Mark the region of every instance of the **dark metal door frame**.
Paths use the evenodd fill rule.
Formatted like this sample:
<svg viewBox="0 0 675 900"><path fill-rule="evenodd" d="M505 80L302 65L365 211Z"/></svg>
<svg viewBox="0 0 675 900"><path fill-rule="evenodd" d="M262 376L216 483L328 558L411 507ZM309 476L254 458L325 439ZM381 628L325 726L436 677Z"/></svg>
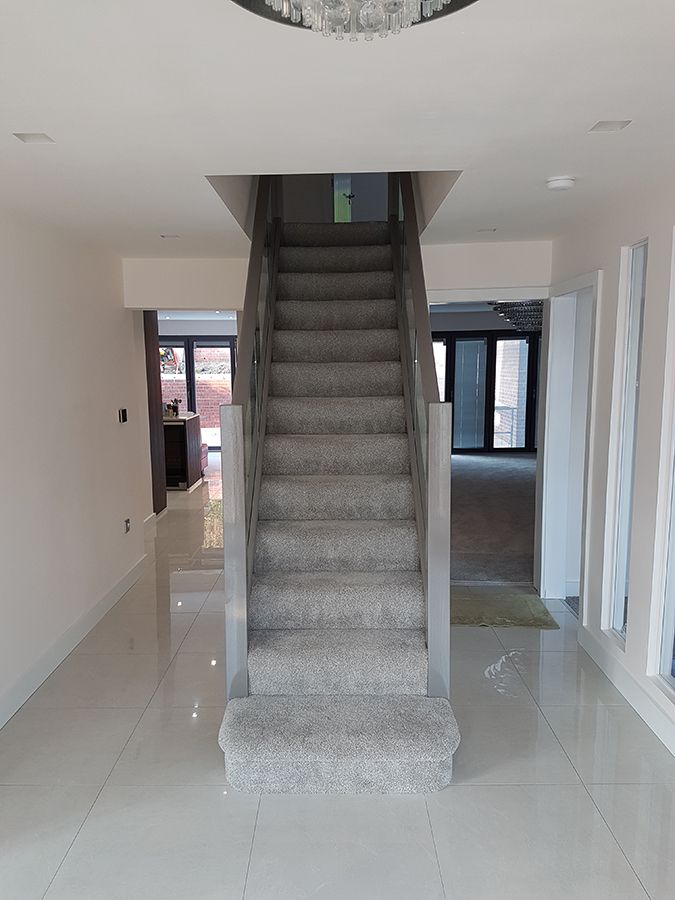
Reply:
<svg viewBox="0 0 675 900"><path fill-rule="evenodd" d="M457 340L486 340L486 374L484 427L483 446L475 449L454 448L454 420L453 424L453 453L531 453L536 451L536 416L538 389L539 344L541 336L538 332L518 332L511 330L497 330L493 331L433 331L433 340L443 340L446 348L445 399L454 402L454 383ZM526 401L525 447L520 448L494 448L494 413L496 378L496 354L497 344L500 339L528 339L528 359Z"/></svg>

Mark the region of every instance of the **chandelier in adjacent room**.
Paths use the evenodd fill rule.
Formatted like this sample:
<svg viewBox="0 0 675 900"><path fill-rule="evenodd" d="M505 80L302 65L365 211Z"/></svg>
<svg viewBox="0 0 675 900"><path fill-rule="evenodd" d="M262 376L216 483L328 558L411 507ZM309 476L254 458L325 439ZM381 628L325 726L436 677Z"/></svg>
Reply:
<svg viewBox="0 0 675 900"><path fill-rule="evenodd" d="M369 41L376 36L386 37L390 34L398 34L404 29L434 17L451 13L471 4L477 0L263 0L247 0L234 0L240 5L265 17L287 22L294 25L301 25L318 33L341 40L347 37L353 41L362 37Z"/></svg>

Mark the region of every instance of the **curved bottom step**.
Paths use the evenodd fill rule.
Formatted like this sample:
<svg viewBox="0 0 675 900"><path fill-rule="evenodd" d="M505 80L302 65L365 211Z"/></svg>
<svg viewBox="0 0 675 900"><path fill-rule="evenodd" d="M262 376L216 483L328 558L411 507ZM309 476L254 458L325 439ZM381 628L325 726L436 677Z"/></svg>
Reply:
<svg viewBox="0 0 675 900"><path fill-rule="evenodd" d="M444 699L413 696L259 696L229 701L219 735L228 782L237 790L253 793L420 793L440 790L450 783L452 775L452 757L459 743L460 737L451 705Z"/></svg>

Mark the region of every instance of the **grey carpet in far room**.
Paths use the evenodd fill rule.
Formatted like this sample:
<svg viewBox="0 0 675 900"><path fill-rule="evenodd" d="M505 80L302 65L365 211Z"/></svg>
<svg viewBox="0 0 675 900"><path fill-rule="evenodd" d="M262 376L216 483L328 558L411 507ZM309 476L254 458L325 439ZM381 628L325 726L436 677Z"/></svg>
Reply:
<svg viewBox="0 0 675 900"><path fill-rule="evenodd" d="M452 457L452 578L456 581L531 583L533 578L533 560L536 456L532 454L486 454L462 455Z"/></svg>

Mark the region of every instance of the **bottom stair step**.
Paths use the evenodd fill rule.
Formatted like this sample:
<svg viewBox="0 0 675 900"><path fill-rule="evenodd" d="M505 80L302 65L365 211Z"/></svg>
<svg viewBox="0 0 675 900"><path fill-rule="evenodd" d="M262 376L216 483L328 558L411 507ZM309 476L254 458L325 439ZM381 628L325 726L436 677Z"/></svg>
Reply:
<svg viewBox="0 0 675 900"><path fill-rule="evenodd" d="M425 695L427 688L427 654L423 629L322 629L290 630L250 630L249 637L248 668L250 694L260 695L339 694L362 695L411 694Z"/></svg>
<svg viewBox="0 0 675 900"><path fill-rule="evenodd" d="M440 790L450 783L452 775L452 757L459 743L459 732L450 704L444 699L406 696L374 697L253 696L228 702L218 740L224 754L227 781L237 790L254 793L418 793Z"/></svg>

